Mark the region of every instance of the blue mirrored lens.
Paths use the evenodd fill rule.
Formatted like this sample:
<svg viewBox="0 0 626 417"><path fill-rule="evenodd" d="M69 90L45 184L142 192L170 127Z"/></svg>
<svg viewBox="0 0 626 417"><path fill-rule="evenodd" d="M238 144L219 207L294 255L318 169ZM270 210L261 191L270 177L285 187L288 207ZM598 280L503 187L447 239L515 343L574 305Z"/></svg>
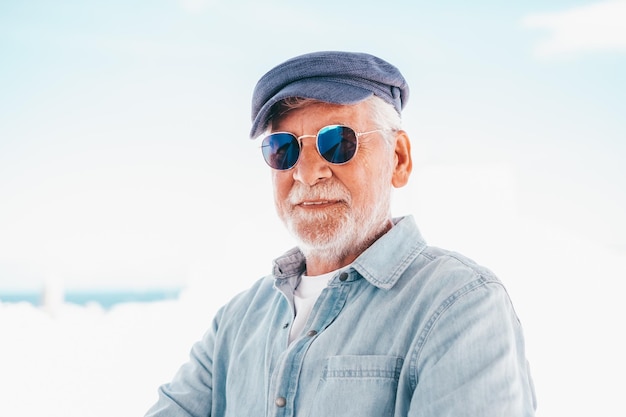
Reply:
<svg viewBox="0 0 626 417"><path fill-rule="evenodd" d="M317 135L317 147L320 154L326 161L335 164L342 164L347 162L354 157L357 147L357 135L354 130L348 127L339 125L333 125L322 128ZM300 144L297 137L290 133L281 132L268 135L262 142L262 153L267 164L271 167L278 170L287 170L295 166L299 158L300 152Z"/></svg>
<svg viewBox="0 0 626 417"><path fill-rule="evenodd" d="M263 156L267 164L271 167L278 170L284 170L292 168L296 163L299 157L300 150L298 141L294 135L287 133L276 133L268 136L264 139L261 147Z"/></svg>
<svg viewBox="0 0 626 417"><path fill-rule="evenodd" d="M342 164L347 162L355 155L357 147L357 140L356 133L350 127L334 125L325 127L320 130L318 134L317 146L320 153L327 161L337 164Z"/></svg>

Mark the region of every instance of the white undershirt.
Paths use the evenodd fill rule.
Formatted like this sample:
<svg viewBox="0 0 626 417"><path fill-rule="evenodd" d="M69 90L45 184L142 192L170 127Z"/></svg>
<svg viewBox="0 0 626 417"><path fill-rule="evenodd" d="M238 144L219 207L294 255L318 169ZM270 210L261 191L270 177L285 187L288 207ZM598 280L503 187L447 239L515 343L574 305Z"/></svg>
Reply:
<svg viewBox="0 0 626 417"><path fill-rule="evenodd" d="M333 271L319 276L309 276L303 275L300 282L294 292L295 319L290 330L289 343L299 336L306 322L317 299L323 290L328 284L337 271Z"/></svg>

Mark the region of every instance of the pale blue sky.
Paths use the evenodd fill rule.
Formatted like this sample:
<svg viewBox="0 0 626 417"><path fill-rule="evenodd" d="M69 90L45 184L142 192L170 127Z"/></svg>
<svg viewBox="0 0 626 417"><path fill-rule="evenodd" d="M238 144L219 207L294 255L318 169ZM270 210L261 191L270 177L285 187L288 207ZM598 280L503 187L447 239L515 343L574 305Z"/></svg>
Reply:
<svg viewBox="0 0 626 417"><path fill-rule="evenodd" d="M626 250L626 170L626 134L625 111L626 35L620 23L626 19L625 1L528 1L512 5L491 1L402 1L376 2L232 1L42 2L3 1L0 8L0 290L40 287L45 280L61 280L69 288L140 287L184 284L199 270L227 271L236 262L244 280L253 280L269 270L269 261L292 244L273 214L269 176L255 141L248 140L250 94L257 79L273 65L296 54L323 49L357 50L376 54L400 67L413 90L403 119L412 140L416 169L410 186L398 192L394 214L414 213L427 239L436 244L497 260L496 237L523 247L533 243L533 236L517 237L513 228L524 224L590 243L622 258ZM246 262L240 259L244 252L253 253Z"/></svg>

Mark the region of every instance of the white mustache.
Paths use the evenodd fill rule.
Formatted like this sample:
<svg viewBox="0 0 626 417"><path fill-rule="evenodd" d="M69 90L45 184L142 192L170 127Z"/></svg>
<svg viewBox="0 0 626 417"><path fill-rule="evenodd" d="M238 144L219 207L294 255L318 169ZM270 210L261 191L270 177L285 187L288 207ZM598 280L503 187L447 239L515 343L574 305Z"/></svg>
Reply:
<svg viewBox="0 0 626 417"><path fill-rule="evenodd" d="M311 186L296 182L292 188L288 196L289 203L296 205L308 200L316 200L343 201L350 202L351 199L350 194L344 186L335 182L330 183L325 181L324 182Z"/></svg>

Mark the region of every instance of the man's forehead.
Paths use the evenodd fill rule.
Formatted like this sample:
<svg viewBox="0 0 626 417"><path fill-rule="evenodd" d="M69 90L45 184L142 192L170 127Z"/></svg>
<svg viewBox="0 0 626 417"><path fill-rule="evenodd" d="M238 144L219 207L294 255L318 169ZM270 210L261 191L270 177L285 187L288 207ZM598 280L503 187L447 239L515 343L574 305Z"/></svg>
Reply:
<svg viewBox="0 0 626 417"><path fill-rule="evenodd" d="M305 100L294 104L278 103L272 111L271 116L268 121L267 130L272 131L280 130L281 126L293 120L294 117L309 121L316 121L323 125L336 124L353 126L357 120L361 118L367 110L367 101L363 101L359 103L350 105L346 105L324 102L316 100Z"/></svg>

